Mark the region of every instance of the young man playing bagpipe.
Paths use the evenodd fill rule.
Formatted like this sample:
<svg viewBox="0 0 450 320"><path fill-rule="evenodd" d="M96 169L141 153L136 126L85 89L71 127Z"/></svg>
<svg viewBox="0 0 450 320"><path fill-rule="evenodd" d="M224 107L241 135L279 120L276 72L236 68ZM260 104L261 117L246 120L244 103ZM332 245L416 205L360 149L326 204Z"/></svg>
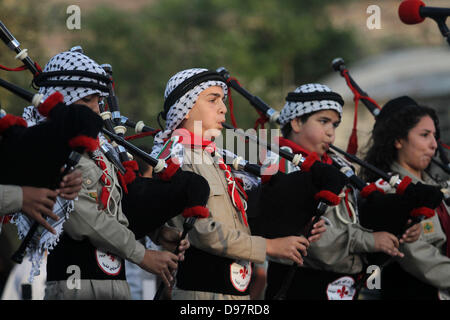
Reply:
<svg viewBox="0 0 450 320"><path fill-rule="evenodd" d="M252 263L263 263L268 255L289 260L301 265L310 241L301 236L292 236L269 239L252 235L247 221L246 206L247 196L242 186L222 157L213 140L220 135L227 110L224 102L228 89L223 77L214 72L199 68L183 70L171 77L166 86L163 117L166 121L165 129L156 136L152 154L171 162L171 146L176 140L183 144L181 166L183 170L198 173L208 181L211 190L207 204L210 214L208 218L197 221L189 233L191 248L186 251L185 259L179 266L176 277L177 282L172 292L172 298L178 300L216 300L249 299L248 291L252 270ZM184 220L180 215L170 221L181 230Z"/></svg>
<svg viewBox="0 0 450 320"><path fill-rule="evenodd" d="M98 148L98 142L114 155L112 161L117 161L118 156L101 133L90 152L84 153L76 166L82 173L82 188L70 214L63 226L64 230L59 239L58 243L48 256L47 267L47 283L45 299L130 299L130 290L125 278L124 258L159 276L170 286L171 275L190 243L186 240L181 241L178 248L180 253L176 255L167 251L147 250L137 239L149 234L157 235L155 241L172 250L179 241L179 233L172 228L160 227L169 218L192 206L203 206L210 189L206 181L198 175L178 171L173 173L170 181L156 180L137 176L137 164L133 161L122 163L127 169L124 175L119 172L115 164L107 158L103 149ZM63 94L65 105L81 104L99 114L99 102L108 90L106 83L109 79L103 69L94 61L80 52L70 51L57 54L48 62L38 82L34 80L40 87L40 93L47 97L57 91ZM46 119L39 111L32 107L25 110L24 117L30 123L37 123ZM196 189L197 195L190 193L190 189ZM174 197L180 201L170 202Z"/></svg>
<svg viewBox="0 0 450 320"><path fill-rule="evenodd" d="M329 199L330 205L323 216L327 226L320 239L310 245L302 267L298 268L286 294L286 299L354 299L355 290L352 286L358 274L365 271L364 252L384 252L393 256L402 256L398 249L399 243L395 235L385 232L374 232L359 225L356 196L356 192L347 181L339 177L340 173L325 167L304 173L304 183L300 189L305 194L314 194L318 183L328 182L325 189L333 190L333 199ZM286 97L287 101L280 114L281 129L283 136L278 139L280 147L294 153L299 153L307 158L315 153L322 164L332 165L332 160L328 150L335 138L335 131L341 121L343 101L342 97L322 84L306 84L297 88ZM315 202L311 199L309 204L299 202L292 190L292 186L274 181L273 186L274 193L265 195L262 205L268 213L262 212L268 216L273 208L270 204L276 201L284 202L287 209L285 230L303 211L314 210ZM279 292L285 276L290 267L278 261L270 261L268 269L268 283L265 297L271 299ZM291 162L281 159L279 165L281 171L287 173L287 177L293 174L302 174Z"/></svg>

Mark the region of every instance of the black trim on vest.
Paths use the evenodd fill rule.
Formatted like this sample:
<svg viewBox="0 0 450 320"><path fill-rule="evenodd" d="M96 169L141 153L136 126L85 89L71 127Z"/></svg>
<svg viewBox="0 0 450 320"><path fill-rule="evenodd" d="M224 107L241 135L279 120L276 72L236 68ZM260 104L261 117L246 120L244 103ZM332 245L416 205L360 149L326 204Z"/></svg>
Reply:
<svg viewBox="0 0 450 320"><path fill-rule="evenodd" d="M235 260L211 254L191 246L185 253L185 260L179 264L177 275L177 282L176 286L180 289L185 290L211 292L225 294L242 296L249 295L249 291L250 283L244 292L241 292L234 288L231 282L230 275L230 266Z"/></svg>
<svg viewBox="0 0 450 320"><path fill-rule="evenodd" d="M289 92L286 98L286 101L293 102L301 102L314 101L329 100L337 102L342 106L344 105L344 101L341 95L337 93L333 92L311 92L307 93L301 92Z"/></svg>
<svg viewBox="0 0 450 320"><path fill-rule="evenodd" d="M98 267L95 250L97 249L92 245L88 239L77 241L70 238L67 234L63 232L56 247L50 252L47 258L47 281L58 281L67 280L73 273L67 273L68 267L72 265L78 266L80 270L80 279L99 280L126 280L125 271L125 264L123 258L116 257L121 260L121 269L118 275L108 275Z"/></svg>
<svg viewBox="0 0 450 320"><path fill-rule="evenodd" d="M161 115L164 120L166 120L167 113L172 105L181 97L190 90L199 84L211 80L215 80L223 82L226 84L225 78L217 72L208 70L197 74L185 80L174 89L168 96L165 100L164 105L164 110Z"/></svg>

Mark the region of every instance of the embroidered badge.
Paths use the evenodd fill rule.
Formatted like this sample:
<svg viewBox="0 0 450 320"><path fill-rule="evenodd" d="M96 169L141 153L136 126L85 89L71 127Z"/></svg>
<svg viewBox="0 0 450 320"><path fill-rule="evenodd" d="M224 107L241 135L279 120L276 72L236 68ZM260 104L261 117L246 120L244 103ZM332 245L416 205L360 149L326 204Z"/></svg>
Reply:
<svg viewBox="0 0 450 320"><path fill-rule="evenodd" d="M96 260L99 267L103 272L109 275L113 276L118 275L121 269L122 265L121 259L114 255L109 253L105 253L97 249L95 252L96 254Z"/></svg>
<svg viewBox="0 0 450 320"><path fill-rule="evenodd" d="M354 279L348 276L344 276L334 281L328 285L327 290L327 294L328 300L353 300L354 296L356 292L355 288L353 286L355 282Z"/></svg>
<svg viewBox="0 0 450 320"><path fill-rule="evenodd" d="M243 292L246 290L250 282L251 278L252 270L250 261L244 261L240 260L242 261L235 262L230 265L230 277L232 284L237 291Z"/></svg>
<svg viewBox="0 0 450 320"><path fill-rule="evenodd" d="M167 160L170 158L174 159L172 160L178 162L175 162L181 166L182 166L184 158L184 153L185 151L183 146L180 141L184 138L183 137L177 136L172 136L166 143L163 147L161 151L156 158L161 159Z"/></svg>
<svg viewBox="0 0 450 320"><path fill-rule="evenodd" d="M434 226L432 222L430 221L425 221L423 222L422 223L424 235L425 234L433 233L434 231Z"/></svg>
<svg viewBox="0 0 450 320"><path fill-rule="evenodd" d="M88 195L92 198L97 201L98 197L97 192L89 192Z"/></svg>

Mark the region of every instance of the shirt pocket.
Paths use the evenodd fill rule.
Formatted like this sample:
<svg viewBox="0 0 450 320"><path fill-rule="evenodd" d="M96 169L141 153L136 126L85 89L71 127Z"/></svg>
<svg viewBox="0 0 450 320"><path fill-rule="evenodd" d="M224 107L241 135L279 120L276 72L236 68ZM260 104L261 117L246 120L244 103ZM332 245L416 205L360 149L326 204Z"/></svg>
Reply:
<svg viewBox="0 0 450 320"><path fill-rule="evenodd" d="M99 182L102 175L102 172L100 168L94 166L90 166L92 167L87 168L82 171L82 185L83 189L90 190L96 190Z"/></svg>
<svg viewBox="0 0 450 320"><path fill-rule="evenodd" d="M422 227L421 234L421 238L428 243L432 244L442 242L445 238L445 236L440 225L440 224L439 220L434 218L428 219L424 219L421 223Z"/></svg>
<svg viewBox="0 0 450 320"><path fill-rule="evenodd" d="M219 196L223 196L226 192L225 188L221 184L217 183L213 183L209 182L210 190L210 197Z"/></svg>

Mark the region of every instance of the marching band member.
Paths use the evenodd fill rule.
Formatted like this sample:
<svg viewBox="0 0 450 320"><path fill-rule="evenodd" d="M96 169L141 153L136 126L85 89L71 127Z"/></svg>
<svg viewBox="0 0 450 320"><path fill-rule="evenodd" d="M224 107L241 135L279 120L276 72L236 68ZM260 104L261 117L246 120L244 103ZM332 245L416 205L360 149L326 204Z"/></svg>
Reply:
<svg viewBox="0 0 450 320"><path fill-rule="evenodd" d="M352 286L366 264L363 253L381 251L394 256L402 256L398 249L398 240L394 235L386 232L372 232L359 224L355 190L349 185L341 184L336 180L341 191L342 199L337 206L329 207L323 216L326 223L326 230L319 239L311 244L308 250L308 256L304 258L304 265L298 269L287 293L287 299L328 299L337 300L354 298L355 290ZM305 156L315 152L320 158L323 163L332 164L332 156L328 153L329 145L333 143L335 138L335 131L341 121L343 101L341 96L322 84L305 84L297 88L287 96L287 101L280 114L281 129L283 136L279 140L280 147L295 153L300 153ZM265 298L272 299L277 293L289 266L276 261L270 261L268 271L268 285ZM284 159L280 159L280 169L289 175L299 169ZM298 206L297 210L291 210L291 215L295 215L303 209ZM324 172L324 179L336 179ZM273 198L268 198L267 203L274 202ZM318 177L313 177L311 186ZM312 209L304 206L303 211ZM292 198L285 201L294 202Z"/></svg>
<svg viewBox="0 0 450 320"><path fill-rule="evenodd" d="M403 258L399 259L384 268L381 275L381 299L449 299L450 277L450 245L448 240L450 236L449 209L442 197L440 187L435 188L434 193L417 193L408 199L410 204L422 200L423 204L415 206L422 206L439 199L437 209L435 204L426 206L436 210L431 210L431 217L422 220L420 238L415 242L401 244L401 250L404 254ZM403 96L389 101L382 109L375 122L372 134L370 147L367 152L365 160L371 164L387 172L398 174L401 178L410 177L415 188L439 185L426 171L436 151L439 134L438 119L434 110L428 107L418 105L414 100L407 96ZM362 175L368 181L373 181L377 179L371 172L363 168ZM385 192L395 192L388 188ZM392 216L391 223L396 217Z"/></svg>
<svg viewBox="0 0 450 320"><path fill-rule="evenodd" d="M189 234L191 248L186 252L184 261L179 265L176 285L173 289L172 298L178 300L192 299L201 300L216 300L249 299L248 289L252 271L252 263L263 263L268 255L288 259L302 265L309 242L306 238L297 236L269 239L252 235L248 224L246 210L246 194L240 183L231 172L230 168L219 154L213 141L221 132L227 109L224 103L228 88L223 78L215 72L199 68L194 68L181 71L171 77L166 86L163 117L166 121L165 129L156 135L152 154L161 158L170 159L170 147L173 141L180 140L184 148L184 155L181 166L183 170L196 172L206 178L211 190L207 204L210 211L210 216L195 223ZM181 230L183 219L179 215L171 221Z"/></svg>
<svg viewBox="0 0 450 320"><path fill-rule="evenodd" d="M136 240L135 234L127 227L129 222L122 208L122 194L127 186L120 182L117 169L105 156L102 150L98 149L89 154L83 154L77 166L82 174L82 188L74 204L74 208L64 225L64 230L55 249L52 250L47 262L47 283L45 299L130 299L129 287L125 279L124 258L148 271L157 274L169 285L172 271L176 269L178 261L183 258L184 251L190 246L186 239L179 246L180 252L178 256L166 251L146 250L144 246ZM98 114L100 100L107 90L104 70L94 61L80 52L68 51L56 55L47 64L42 75L47 77L41 84L40 92L46 97L56 91L62 92L66 105L83 104ZM148 192L145 196L146 204L154 196L163 200L169 197L185 196L181 189L207 186L206 182L186 176L184 185L178 181L178 186L168 182L158 183L152 180L145 185ZM177 243L179 234L172 229L164 227L159 232L158 240L164 243ZM25 118L30 122L38 122L44 119L33 107L25 111ZM155 211L145 214L148 220L159 214ZM140 207L142 211L151 211L155 207ZM101 144L107 144L106 139L100 135ZM142 184L144 178L134 178ZM128 185L130 195L133 182ZM182 197L179 206L186 202Z"/></svg>

